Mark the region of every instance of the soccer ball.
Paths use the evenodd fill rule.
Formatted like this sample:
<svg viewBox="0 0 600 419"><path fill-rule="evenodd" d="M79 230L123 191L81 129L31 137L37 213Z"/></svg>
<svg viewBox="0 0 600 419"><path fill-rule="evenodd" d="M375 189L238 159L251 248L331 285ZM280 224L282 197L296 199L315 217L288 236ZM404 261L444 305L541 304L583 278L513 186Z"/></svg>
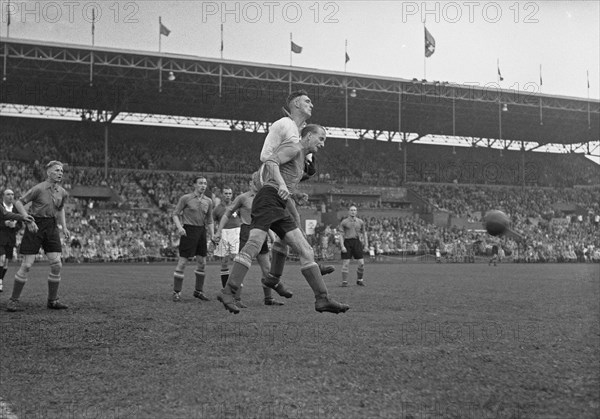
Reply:
<svg viewBox="0 0 600 419"><path fill-rule="evenodd" d="M490 235L494 236L498 236L504 234L509 227L510 221L507 215L501 211L497 210L491 210L485 214L484 219L484 224L485 228Z"/></svg>

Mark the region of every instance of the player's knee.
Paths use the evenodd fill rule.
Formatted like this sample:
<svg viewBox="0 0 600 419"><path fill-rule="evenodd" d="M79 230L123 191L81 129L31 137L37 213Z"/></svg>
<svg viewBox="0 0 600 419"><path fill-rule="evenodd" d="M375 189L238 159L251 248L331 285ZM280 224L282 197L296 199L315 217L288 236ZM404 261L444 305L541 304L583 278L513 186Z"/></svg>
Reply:
<svg viewBox="0 0 600 419"><path fill-rule="evenodd" d="M54 259L50 261L50 270L51 274L55 275L59 275L61 271L62 267L62 263L60 259L58 258L59 259Z"/></svg>
<svg viewBox="0 0 600 419"><path fill-rule="evenodd" d="M33 265L33 261L24 260L21 265L21 268L20 268L23 273L28 273L32 267Z"/></svg>
<svg viewBox="0 0 600 419"><path fill-rule="evenodd" d="M364 259L360 259L358 262L358 267L359 269L363 269L364 267Z"/></svg>

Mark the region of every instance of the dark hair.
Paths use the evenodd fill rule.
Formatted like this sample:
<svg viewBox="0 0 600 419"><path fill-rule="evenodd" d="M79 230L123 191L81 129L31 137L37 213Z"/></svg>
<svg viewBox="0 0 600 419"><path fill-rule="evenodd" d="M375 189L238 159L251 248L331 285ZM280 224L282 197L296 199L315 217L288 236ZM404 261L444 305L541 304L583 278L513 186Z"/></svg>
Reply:
<svg viewBox="0 0 600 419"><path fill-rule="evenodd" d="M192 185L195 185L199 179L203 179L207 180L207 178L206 177L201 175L196 175L198 176L195 176L193 180Z"/></svg>
<svg viewBox="0 0 600 419"><path fill-rule="evenodd" d="M289 110L289 106L292 101L298 97L303 96L308 96L308 94L306 90L296 90L298 91L291 92L288 96L286 100L286 106Z"/></svg>

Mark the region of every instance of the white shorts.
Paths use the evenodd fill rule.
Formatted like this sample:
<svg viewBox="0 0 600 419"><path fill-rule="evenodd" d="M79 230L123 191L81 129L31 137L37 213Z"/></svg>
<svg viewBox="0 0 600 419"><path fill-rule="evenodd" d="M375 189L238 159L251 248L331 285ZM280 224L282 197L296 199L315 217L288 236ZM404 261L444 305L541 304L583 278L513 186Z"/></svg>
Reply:
<svg viewBox="0 0 600 419"><path fill-rule="evenodd" d="M213 255L220 257L224 257L230 255L237 255L239 248L239 243L240 229L238 226L237 228L227 229L223 229L221 233L221 238L215 251Z"/></svg>

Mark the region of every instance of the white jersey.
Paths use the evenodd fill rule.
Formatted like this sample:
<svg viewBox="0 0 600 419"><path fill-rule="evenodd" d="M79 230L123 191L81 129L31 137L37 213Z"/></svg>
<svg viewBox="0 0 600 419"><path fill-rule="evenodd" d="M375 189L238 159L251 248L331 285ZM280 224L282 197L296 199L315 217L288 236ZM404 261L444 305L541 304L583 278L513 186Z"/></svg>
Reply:
<svg viewBox="0 0 600 419"><path fill-rule="evenodd" d="M272 124L266 137L263 146L260 157L261 162L265 163L268 158L275 150L275 149L285 141L290 141L296 143L300 141L300 132L295 122L290 117L285 117L276 121Z"/></svg>

